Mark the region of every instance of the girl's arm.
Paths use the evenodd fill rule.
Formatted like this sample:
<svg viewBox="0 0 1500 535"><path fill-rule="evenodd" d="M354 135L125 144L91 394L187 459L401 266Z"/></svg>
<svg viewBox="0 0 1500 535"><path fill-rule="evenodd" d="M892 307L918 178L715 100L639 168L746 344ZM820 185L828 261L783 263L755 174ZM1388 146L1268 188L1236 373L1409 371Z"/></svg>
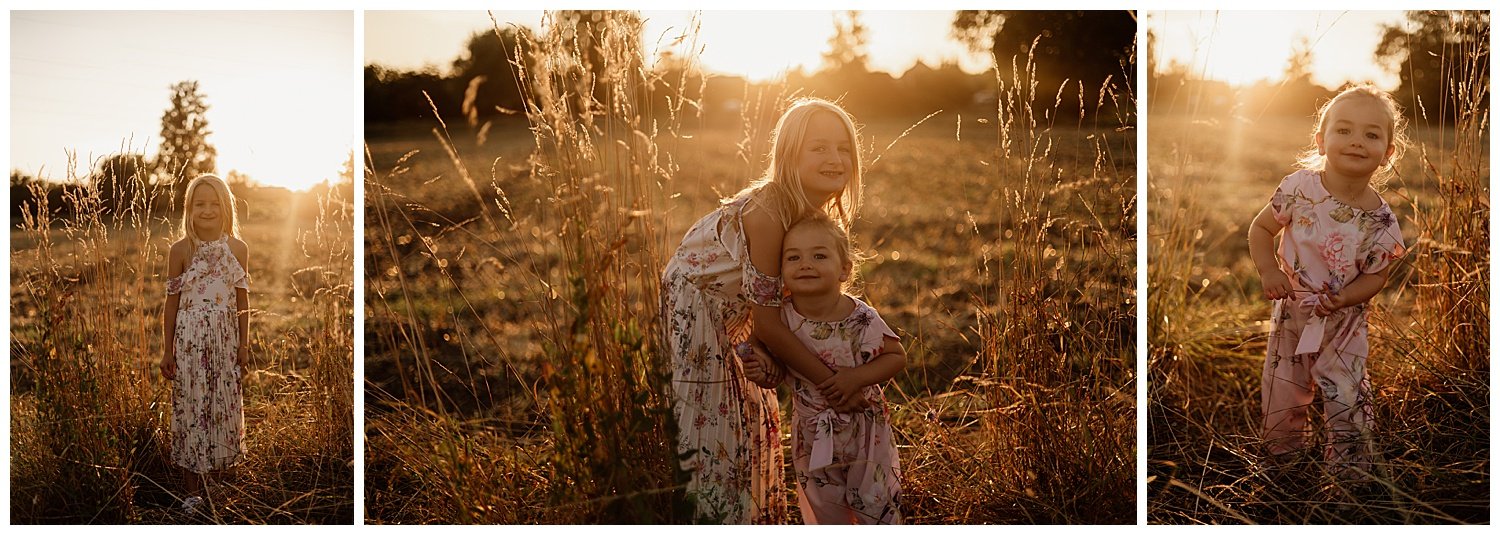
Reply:
<svg viewBox="0 0 1500 535"><path fill-rule="evenodd" d="M173 292L167 294L163 308L162 319L162 325L164 337L163 353L160 367L162 376L168 380L174 380L176 371L175 360L175 329L180 301L180 293ZM168 259L167 279L169 285L171 280L181 275L183 271L183 258L186 252L180 243L175 243L169 248Z"/></svg>
<svg viewBox="0 0 1500 535"><path fill-rule="evenodd" d="M1275 256L1274 243L1275 236L1284 226L1276 219L1268 203L1253 220L1248 231L1249 253L1259 273L1263 287L1263 297L1269 300L1283 299L1292 295L1292 285L1286 275L1282 272Z"/></svg>
<svg viewBox="0 0 1500 535"><path fill-rule="evenodd" d="M906 363L906 354L899 340L893 337L885 336L880 354L864 364L853 368L839 367L834 375L819 384L818 388L825 398L837 408L842 408L855 398L859 398L863 388L888 381L903 369Z"/></svg>
<svg viewBox="0 0 1500 535"><path fill-rule="evenodd" d="M243 369L248 363L249 318L248 293L246 288L235 287L238 330L238 344L236 362L243 374ZM248 277L249 270L247 261L248 255L248 246L239 240L232 240L232 252Z"/></svg>
<svg viewBox="0 0 1500 535"><path fill-rule="evenodd" d="M1383 289L1389 278L1390 265L1379 271L1371 273L1362 273L1356 277L1337 294L1320 294L1320 301L1313 311L1316 316L1327 316L1340 309L1364 303L1370 300Z"/></svg>
<svg viewBox="0 0 1500 535"><path fill-rule="evenodd" d="M251 293L248 289L236 287L234 293L234 316L240 324L240 344L239 349L234 356L234 362L240 366L240 379L244 376L246 364L251 363ZM229 252L234 253L234 259L240 262L240 268L245 271L245 277L251 276L251 265L248 261L251 256L251 247L245 245L245 241L231 240L229 244Z"/></svg>
<svg viewBox="0 0 1500 535"><path fill-rule="evenodd" d="M784 323L779 308L754 304L752 308L753 331L755 338L761 341L776 359L814 383L820 383L833 375L833 371L820 361L791 331ZM785 233L779 222L773 219L766 210L747 210L742 219L745 236L748 241L749 259L757 270L769 276L780 276L782 238Z"/></svg>

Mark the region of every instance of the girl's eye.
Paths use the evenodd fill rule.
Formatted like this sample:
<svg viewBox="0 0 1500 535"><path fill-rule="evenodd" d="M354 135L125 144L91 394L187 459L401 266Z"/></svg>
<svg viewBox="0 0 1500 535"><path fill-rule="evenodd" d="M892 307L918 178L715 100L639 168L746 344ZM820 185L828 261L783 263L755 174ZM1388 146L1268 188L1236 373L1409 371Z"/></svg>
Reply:
<svg viewBox="0 0 1500 535"><path fill-rule="evenodd" d="M823 254L816 254L814 259L822 260L827 258L827 255Z"/></svg>

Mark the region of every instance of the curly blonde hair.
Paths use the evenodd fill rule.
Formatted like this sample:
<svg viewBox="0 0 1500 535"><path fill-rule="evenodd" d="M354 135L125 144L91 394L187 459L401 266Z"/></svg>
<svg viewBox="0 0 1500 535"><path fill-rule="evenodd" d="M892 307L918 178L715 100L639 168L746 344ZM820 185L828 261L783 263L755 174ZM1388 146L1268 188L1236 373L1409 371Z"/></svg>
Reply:
<svg viewBox="0 0 1500 535"><path fill-rule="evenodd" d="M1371 98L1380 103L1388 117L1387 127L1392 151L1391 155L1372 177L1371 185L1377 188L1383 187L1395 170L1395 166L1411 142L1407 132L1408 123L1401 106L1386 92L1370 85L1350 85L1320 107L1317 113L1318 122L1311 138L1315 140L1326 129L1329 112L1336 103L1355 98ZM1326 167L1327 160L1315 141L1300 153L1296 163L1300 168L1322 172Z"/></svg>

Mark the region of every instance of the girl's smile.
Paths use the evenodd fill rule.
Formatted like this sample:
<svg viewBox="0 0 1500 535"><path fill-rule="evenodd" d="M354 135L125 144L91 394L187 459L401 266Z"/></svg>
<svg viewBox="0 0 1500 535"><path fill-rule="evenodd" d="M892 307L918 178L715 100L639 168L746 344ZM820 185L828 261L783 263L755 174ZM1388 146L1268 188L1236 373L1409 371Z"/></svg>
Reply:
<svg viewBox="0 0 1500 535"><path fill-rule="evenodd" d="M797 167L798 175L807 198L817 204L842 192L848 181L853 165L853 149L851 136L843 122L834 113L816 113L809 119Z"/></svg>
<svg viewBox="0 0 1500 535"><path fill-rule="evenodd" d="M1325 120L1326 128L1314 137L1319 150L1327 157L1327 171L1345 178L1368 179L1386 163L1386 159L1394 152L1394 146L1390 142L1389 125L1391 121L1380 102L1371 98L1353 98L1338 102L1329 110Z"/></svg>
<svg viewBox="0 0 1500 535"><path fill-rule="evenodd" d="M222 214L222 206L218 195L212 186L200 185L194 191L191 198L193 228L200 238L205 239L217 238L222 231L222 226L220 221Z"/></svg>
<svg viewBox="0 0 1500 535"><path fill-rule="evenodd" d="M783 248L782 275L784 283L793 295L838 294L841 284L849 279L849 266L839 255L835 238L826 232L814 227L795 227L784 237Z"/></svg>

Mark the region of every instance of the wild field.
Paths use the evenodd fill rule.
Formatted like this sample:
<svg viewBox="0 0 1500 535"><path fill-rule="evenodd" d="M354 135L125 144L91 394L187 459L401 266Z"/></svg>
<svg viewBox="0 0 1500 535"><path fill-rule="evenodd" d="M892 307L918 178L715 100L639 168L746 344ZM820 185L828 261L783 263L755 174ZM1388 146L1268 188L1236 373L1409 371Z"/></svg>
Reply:
<svg viewBox="0 0 1500 535"><path fill-rule="evenodd" d="M540 72L527 72L529 98L541 104L486 129L436 120L367 129L366 226L366 521L372 523L680 523L689 521L676 462L667 357L661 352L657 286L662 267L688 226L764 171L770 127L796 88L772 87L747 96L739 124L704 125L681 92L658 101L632 98L662 80L640 62L640 48L602 27L607 69L590 75L566 68L575 51L546 37L530 46ZM1002 100L992 107L870 122L863 127L867 188L855 240L873 258L859 268L864 296L903 337L909 364L888 389L903 471L903 515L912 523L1132 523L1134 518L1134 133L1134 95L996 83ZM1101 103L1088 116L1059 118L1048 112L1061 97ZM1023 56L1006 73L1027 73Z"/></svg>
<svg viewBox="0 0 1500 535"><path fill-rule="evenodd" d="M165 257L180 215L150 214L147 206L168 201L154 193L111 207L96 188L75 180L65 189L64 206L29 204L11 231L11 518L14 523L167 524L189 523L348 524L353 522L353 474L352 181L302 194L239 190L242 238L250 247L251 362L245 381L246 454L240 465L208 481L209 505L188 516L176 510L184 484L178 470L168 466L171 386L157 370L162 355L161 312L165 295ZM136 191L160 191L135 175ZM33 199L46 199L42 183L36 183Z"/></svg>
<svg viewBox="0 0 1500 535"><path fill-rule="evenodd" d="M1370 484L1340 482L1323 467L1320 445L1280 467L1268 462L1261 437L1260 381L1272 304L1261 298L1261 283L1246 248L1247 227L1310 140L1316 103L1307 102L1307 118L1237 116L1227 121L1199 117L1190 105L1156 106L1171 99L1166 88L1153 96L1149 138L1149 201L1148 522L1173 524L1482 523L1489 522L1489 197L1488 70L1465 50L1447 72L1457 80L1446 102L1425 104L1432 115L1442 109L1456 119L1445 124L1418 109L1412 121L1414 144L1382 195L1396 212L1409 253L1395 266L1388 286L1372 301L1370 373L1376 422L1372 439L1377 455Z"/></svg>

